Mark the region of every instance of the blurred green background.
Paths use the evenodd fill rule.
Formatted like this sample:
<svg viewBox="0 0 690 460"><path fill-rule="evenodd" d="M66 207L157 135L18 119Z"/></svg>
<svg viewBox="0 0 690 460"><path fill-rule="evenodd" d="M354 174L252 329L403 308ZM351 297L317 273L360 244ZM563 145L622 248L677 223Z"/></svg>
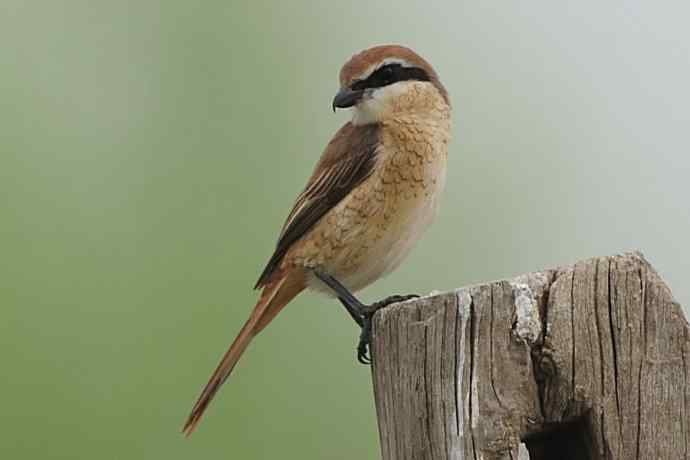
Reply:
<svg viewBox="0 0 690 460"><path fill-rule="evenodd" d="M0 9L0 244L1 458L129 459L292 458L376 458L379 453L369 369L355 363L356 328L337 303L311 295L300 296L252 346L193 438L185 441L178 432L196 396L257 298L251 287L270 254L282 222L326 142L349 114L329 112L340 66L352 53L374 44L397 42L413 47L434 64L454 100L455 140L451 147L449 181L440 218L402 269L361 294L367 300L398 292L430 292L639 247L663 275L686 310L690 302L690 213L688 209L690 160L690 39L688 2L457 2L323 2L49 1L3 0Z"/></svg>

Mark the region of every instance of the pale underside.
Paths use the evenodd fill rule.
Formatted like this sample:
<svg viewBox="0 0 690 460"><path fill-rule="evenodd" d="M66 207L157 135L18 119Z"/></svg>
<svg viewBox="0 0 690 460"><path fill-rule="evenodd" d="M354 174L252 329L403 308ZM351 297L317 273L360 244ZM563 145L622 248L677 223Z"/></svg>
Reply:
<svg viewBox="0 0 690 460"><path fill-rule="evenodd" d="M333 276L352 291L360 290L397 268L436 216L445 182L448 144L450 137L450 117L449 108L442 99L434 94L430 97L428 85L409 85L407 96L402 96L396 91L397 100L414 99L418 107L420 98L425 99L426 105L421 105L422 111L390 114L381 121L381 144L377 151L378 164L373 173L324 216L286 255L284 264L306 268L309 288L329 294L330 290L314 277L311 269L319 269Z"/></svg>

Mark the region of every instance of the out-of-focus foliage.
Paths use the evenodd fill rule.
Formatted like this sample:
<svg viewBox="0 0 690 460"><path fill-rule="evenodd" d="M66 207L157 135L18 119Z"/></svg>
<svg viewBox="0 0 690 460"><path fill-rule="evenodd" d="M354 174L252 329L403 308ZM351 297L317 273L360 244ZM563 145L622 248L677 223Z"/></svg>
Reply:
<svg viewBox="0 0 690 460"><path fill-rule="evenodd" d="M373 44L396 42L410 45L433 63L451 94L456 114L448 186L440 219L400 271L360 294L367 300L397 292L439 290L640 247L670 283L681 304L690 305L689 271L690 70L687 2L524 2L490 5L486 2L241 2L126 1L120 2L4 0L0 17L0 255L0 344L2 360L0 458L136 459L377 458L378 442L368 369L355 363L356 327L335 301L308 295L298 298L253 345L192 439L185 441L177 432L200 389L257 298L251 287L271 251L284 217L328 139L348 115L329 113L340 64L352 53Z"/></svg>

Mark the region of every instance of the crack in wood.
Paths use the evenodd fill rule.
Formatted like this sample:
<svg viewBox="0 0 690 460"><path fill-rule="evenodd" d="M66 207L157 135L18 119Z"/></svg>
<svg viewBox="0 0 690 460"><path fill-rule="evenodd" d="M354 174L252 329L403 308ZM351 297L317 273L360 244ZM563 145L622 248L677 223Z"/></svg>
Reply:
<svg viewBox="0 0 690 460"><path fill-rule="evenodd" d="M392 306L376 314L373 341L375 351L372 369L383 459L532 459L689 459L690 447L690 330L669 290L639 253L586 260L576 265L464 289ZM535 311L540 321L533 322Z"/></svg>

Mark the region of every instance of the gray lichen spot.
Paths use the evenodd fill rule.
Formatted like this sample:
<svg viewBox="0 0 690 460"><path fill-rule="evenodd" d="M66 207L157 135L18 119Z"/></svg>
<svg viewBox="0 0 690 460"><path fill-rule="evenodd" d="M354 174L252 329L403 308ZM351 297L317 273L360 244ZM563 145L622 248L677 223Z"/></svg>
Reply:
<svg viewBox="0 0 690 460"><path fill-rule="evenodd" d="M527 283L515 281L510 282L513 293L515 310L517 318L513 330L513 334L521 341L528 344L533 344L539 339L542 329L541 317L535 296Z"/></svg>

